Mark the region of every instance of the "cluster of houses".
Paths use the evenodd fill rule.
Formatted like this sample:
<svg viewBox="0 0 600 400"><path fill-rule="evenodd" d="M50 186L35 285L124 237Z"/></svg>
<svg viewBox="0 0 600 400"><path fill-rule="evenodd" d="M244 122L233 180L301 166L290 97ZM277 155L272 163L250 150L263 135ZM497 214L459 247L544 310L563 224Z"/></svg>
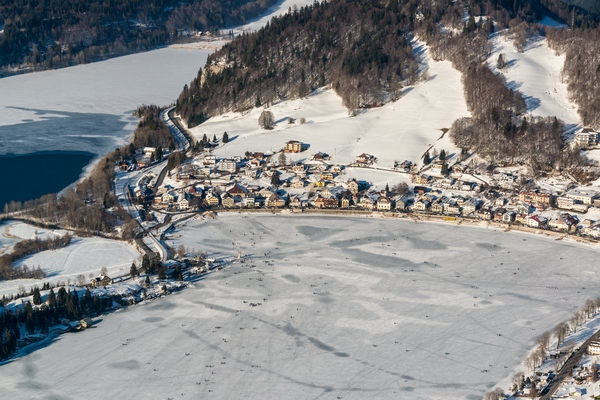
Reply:
<svg viewBox="0 0 600 400"><path fill-rule="evenodd" d="M155 191L150 189L155 176L141 180L133 192L139 202L152 203L154 208L172 211L186 211L203 209L296 208L335 209L404 212L464 217L510 224L517 223L531 227L578 233L600 238L600 223L587 219L582 221L572 212L583 213L590 207L600 207L600 194L591 190L580 189L568 191L559 196L539 190L518 190L522 179L517 173L504 172L492 174L486 183L473 174L472 166L456 163L450 167L450 174L446 175L425 172L436 168L435 163L419 172L411 161L396 162L393 169L409 175L414 186L411 190L374 190L368 182L357 180L346 175L346 167L332 163L328 154L318 152L300 162L288 163L284 154L306 151L305 143L293 140L286 143L281 153L246 152L245 156L219 158L209 150L168 173L178 184L162 186ZM373 154L361 153L351 165L369 168L377 159ZM551 216L546 211L553 208L563 210ZM154 149L146 149L149 154Z"/></svg>

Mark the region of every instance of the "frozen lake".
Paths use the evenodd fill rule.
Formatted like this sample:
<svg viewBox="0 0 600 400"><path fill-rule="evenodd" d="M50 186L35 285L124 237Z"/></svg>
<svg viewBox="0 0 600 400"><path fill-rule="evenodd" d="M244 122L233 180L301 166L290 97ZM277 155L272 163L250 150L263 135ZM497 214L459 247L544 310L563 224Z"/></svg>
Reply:
<svg viewBox="0 0 600 400"><path fill-rule="evenodd" d="M138 121L131 114L141 104L167 105L175 101L185 84L189 84L196 75L199 68L204 66L209 50L186 48L165 48L153 51L116 58L100 62L61 69L8 77L0 80L0 155L21 155L40 152L85 152L100 156L127 142ZM18 168L7 169L1 168L0 181L5 182L10 178L25 182L33 176ZM79 169L72 180L53 191L59 191L77 179L83 170ZM30 185L38 184L29 180Z"/></svg>
<svg viewBox="0 0 600 400"><path fill-rule="evenodd" d="M312 398L481 399L484 393L511 375L542 332L569 318L574 308L597 296L594 289L600 282L597 265L598 251L591 247L538 236L487 229L383 219L315 216L226 215L210 221L190 220L176 233L183 235L171 244L207 251L216 257L235 256L239 248L248 260L208 276L183 292L104 317L94 329L62 336L48 346L0 367L0 398L75 398L99 392L105 398L188 398L192 399L273 398L300 399Z"/></svg>

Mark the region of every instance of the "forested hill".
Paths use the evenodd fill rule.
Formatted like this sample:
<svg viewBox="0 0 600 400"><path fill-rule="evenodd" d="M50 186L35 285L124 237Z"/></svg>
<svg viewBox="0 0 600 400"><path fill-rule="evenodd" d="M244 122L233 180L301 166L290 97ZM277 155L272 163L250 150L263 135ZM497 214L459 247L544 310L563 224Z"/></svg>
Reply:
<svg viewBox="0 0 600 400"><path fill-rule="evenodd" d="M150 49L180 40L183 31L214 31L218 29L240 24L265 12L277 0L63 0L1 0L0 5L0 76L13 73L72 65Z"/></svg>
<svg viewBox="0 0 600 400"><path fill-rule="evenodd" d="M201 71L189 87L185 88L178 101L178 109L192 126L201 123L205 117L229 109L245 109L263 104L268 104L280 98L304 97L314 88L331 83L342 96L347 106L353 108L383 102L387 96L397 98L403 85L414 83L418 76L418 67L410 43L410 34L419 0L405 2L370 0L334 0L317 3L274 19L256 34L243 35L210 56L203 75Z"/></svg>
<svg viewBox="0 0 600 400"><path fill-rule="evenodd" d="M211 116L230 110L242 110L284 99L303 97L315 88L329 85L341 96L348 110L378 105L399 97L403 86L414 84L419 78L419 67L411 46L411 39L417 36L433 47L438 59L450 59L461 71L470 64L485 61L487 37L493 30L511 27L519 37L536 30L525 26L533 25L545 16L571 21L577 26L595 26L594 19L558 0L464 0L329 0L315 3L274 19L257 33L242 35L209 57L205 67L190 84L185 86L177 102L177 110L192 128ZM476 22L475 15L488 17ZM465 15L471 16L467 22Z"/></svg>

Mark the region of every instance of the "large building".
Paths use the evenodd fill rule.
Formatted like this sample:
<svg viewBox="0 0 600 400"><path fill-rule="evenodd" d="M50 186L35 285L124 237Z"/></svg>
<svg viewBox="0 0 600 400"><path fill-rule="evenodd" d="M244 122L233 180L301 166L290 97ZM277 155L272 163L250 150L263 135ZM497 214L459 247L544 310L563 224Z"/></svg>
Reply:
<svg viewBox="0 0 600 400"><path fill-rule="evenodd" d="M593 130L589 128L585 128L575 134L575 144L579 147L587 147L596 145L598 142L598 133Z"/></svg>
<svg viewBox="0 0 600 400"><path fill-rule="evenodd" d="M303 148L303 144L299 141L291 140L292 141L288 141L285 145L285 152L290 152L297 153L302 152Z"/></svg>

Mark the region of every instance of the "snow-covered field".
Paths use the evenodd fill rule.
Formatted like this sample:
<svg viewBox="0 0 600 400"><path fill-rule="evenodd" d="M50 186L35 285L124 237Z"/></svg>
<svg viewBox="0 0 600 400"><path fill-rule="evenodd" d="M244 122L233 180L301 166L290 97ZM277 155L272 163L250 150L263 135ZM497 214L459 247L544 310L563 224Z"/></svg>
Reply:
<svg viewBox="0 0 600 400"><path fill-rule="evenodd" d="M58 283L58 281L66 283L75 283L78 275L83 274L88 282L90 274L99 275L101 268L107 267L108 275L112 277L129 273L130 265L134 262L139 265L142 256L131 246L122 242L94 237L90 238L73 237L71 243L64 248L35 254L19 260L16 265L26 265L30 268L40 267L48 276L42 280L30 279L22 279L6 281L0 281L0 296L5 295L16 294L21 285L28 291L34 286L42 287L44 282ZM7 246L6 249L20 239L46 238L64 234L64 230L55 232L14 221L0 225L0 245ZM16 238L8 238L4 235L5 231Z"/></svg>
<svg viewBox="0 0 600 400"><path fill-rule="evenodd" d="M564 55L557 55L548 46L544 38L538 37L529 40L523 52L519 53L513 45L513 41L504 34L495 34L492 39L494 50L489 59L490 67L497 72L496 65L499 54L504 54L509 65L502 73L506 79L508 87L522 92L530 113L534 116L556 116L564 121L569 131L575 129L581 122L576 105L569 101L567 86L561 79L561 71L564 64Z"/></svg>
<svg viewBox="0 0 600 400"><path fill-rule="evenodd" d="M0 154L22 154L39 151L85 151L101 155L126 142L137 122L131 115L132 111L141 104L155 104L164 105L175 101L184 85L189 83L203 65L210 51L205 50L163 48L158 50L116 58L105 61L56 70L33 73L0 79Z"/></svg>
<svg viewBox="0 0 600 400"><path fill-rule="evenodd" d="M430 60L427 49L423 48L424 59L428 60L428 73L431 78L426 82L406 89L403 97L382 107L368 110L354 117L349 117L348 112L342 105L341 99L331 90L321 90L306 99L280 102L270 107L276 122L274 129L269 131L261 129L257 122L262 109L254 109L246 113L228 113L214 118L192 129L193 134L200 139L203 135L220 137L226 131L232 141L215 152L219 156L243 155L247 151L278 151L290 140L298 140L310 145L308 151L289 157L295 160L305 158L320 151L330 154L333 162L347 164L355 161L356 156L364 152L376 155L379 166L392 168L395 160L419 162L422 155L432 144L439 151L444 148L449 156L457 151L447 135L443 137L442 128L449 128L455 119L469 115L464 98L459 72L453 69L450 62L437 62ZM296 123L288 124L288 117L296 118ZM306 118L306 124L299 123L301 117Z"/></svg>
<svg viewBox="0 0 600 400"><path fill-rule="evenodd" d="M183 235L171 244L206 250L216 257L233 257L239 248L248 260L216 272L178 294L104 317L95 329L62 336L49 345L0 367L0 398L78 397L95 393L105 398L281 398L292 399L321 398L480 399L488 389L512 374L534 343L537 335L570 317L572 310L598 294L594 289L600 282L596 264L598 252L595 248L534 235L507 233L497 230L377 218L310 216L232 215L210 220L189 220L177 233Z"/></svg>

